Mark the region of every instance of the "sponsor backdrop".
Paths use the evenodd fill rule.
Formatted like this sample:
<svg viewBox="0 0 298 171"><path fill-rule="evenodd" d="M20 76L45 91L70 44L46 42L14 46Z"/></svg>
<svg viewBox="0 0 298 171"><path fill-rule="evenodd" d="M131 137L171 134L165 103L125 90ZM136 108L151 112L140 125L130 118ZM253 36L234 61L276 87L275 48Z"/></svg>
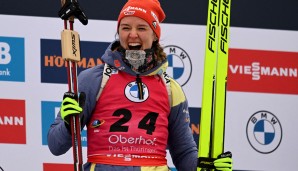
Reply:
<svg viewBox="0 0 298 171"><path fill-rule="evenodd" d="M269 171L294 170L298 167L295 157L298 152L297 122L298 100L298 31L292 28L280 30L276 29L239 27L231 26L230 52L228 74L226 129L225 149L233 152L234 170ZM47 132L59 109L63 94L67 89L65 64L61 57L60 34L63 28L63 21L56 17L38 17L17 15L0 15L1 26L0 31L0 80L1 84L0 95L0 167L5 171L27 170L40 171L72 170L72 149L62 156L53 156L47 146ZM191 120L191 127L195 139L198 140L203 76L206 28L204 24L177 24L163 23L161 43L164 47L169 59L169 67L167 72L181 84L189 101ZM106 47L115 39L116 27L117 22L107 20L91 19L86 27L75 21L75 30L79 32L81 39L81 52L82 60L79 64L78 72L101 63L98 57L102 55ZM86 131L84 127L82 134L83 155L86 162ZM169 166L175 170L169 155Z"/></svg>

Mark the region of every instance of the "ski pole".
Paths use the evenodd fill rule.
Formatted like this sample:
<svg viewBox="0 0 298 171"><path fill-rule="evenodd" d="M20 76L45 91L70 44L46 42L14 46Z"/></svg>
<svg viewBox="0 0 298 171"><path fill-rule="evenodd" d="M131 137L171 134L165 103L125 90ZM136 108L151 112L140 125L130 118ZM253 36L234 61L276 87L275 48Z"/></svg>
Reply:
<svg viewBox="0 0 298 171"><path fill-rule="evenodd" d="M64 20L64 29L61 34L62 57L67 63L68 90L68 91L78 96L77 70L77 64L80 60L80 41L79 34L73 29L74 23L74 17L78 18L81 23L85 25L88 23L88 19L81 9L78 2L75 0L61 0L62 7L58 14L60 18ZM72 139L73 153L74 167L74 171L83 171L82 147L81 142L81 128L80 119L79 115L74 115L70 117L70 124ZM69 29L67 28L69 23Z"/></svg>

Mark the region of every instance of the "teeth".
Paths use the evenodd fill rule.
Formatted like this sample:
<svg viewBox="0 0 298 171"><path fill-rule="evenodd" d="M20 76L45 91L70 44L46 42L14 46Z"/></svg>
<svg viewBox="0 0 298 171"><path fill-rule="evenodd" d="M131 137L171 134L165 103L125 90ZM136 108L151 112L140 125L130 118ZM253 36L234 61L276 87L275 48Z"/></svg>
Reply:
<svg viewBox="0 0 298 171"><path fill-rule="evenodd" d="M140 46L142 44L138 43L129 43L129 46Z"/></svg>

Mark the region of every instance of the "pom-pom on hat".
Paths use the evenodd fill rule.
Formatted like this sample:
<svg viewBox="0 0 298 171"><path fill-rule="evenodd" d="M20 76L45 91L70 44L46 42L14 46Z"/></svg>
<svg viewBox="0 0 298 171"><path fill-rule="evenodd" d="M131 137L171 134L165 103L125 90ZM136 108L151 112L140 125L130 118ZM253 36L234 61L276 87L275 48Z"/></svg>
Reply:
<svg viewBox="0 0 298 171"><path fill-rule="evenodd" d="M128 1L124 6L122 9L118 18L118 29L121 19L127 16L135 16L140 18L146 21L150 26L155 33L158 39L159 40L161 33L160 23L166 18L165 14L158 0L128 0Z"/></svg>

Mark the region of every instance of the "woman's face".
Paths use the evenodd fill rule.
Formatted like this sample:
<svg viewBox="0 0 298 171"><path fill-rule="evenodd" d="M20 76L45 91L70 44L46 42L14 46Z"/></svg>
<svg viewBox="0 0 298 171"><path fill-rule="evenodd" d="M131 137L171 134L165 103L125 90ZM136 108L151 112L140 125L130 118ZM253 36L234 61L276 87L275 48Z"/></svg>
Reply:
<svg viewBox="0 0 298 171"><path fill-rule="evenodd" d="M149 25L146 21L138 17L130 16L126 17L124 17L121 21L119 25L119 35L120 43L123 48L127 50L143 50L151 48L153 41L157 40L155 34Z"/></svg>

